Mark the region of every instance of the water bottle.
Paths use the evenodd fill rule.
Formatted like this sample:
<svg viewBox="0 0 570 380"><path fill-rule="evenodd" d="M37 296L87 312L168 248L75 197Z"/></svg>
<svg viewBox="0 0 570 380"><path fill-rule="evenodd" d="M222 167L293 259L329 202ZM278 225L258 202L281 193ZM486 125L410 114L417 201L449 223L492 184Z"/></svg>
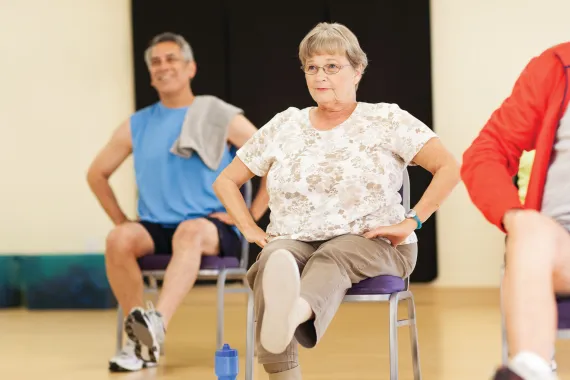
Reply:
<svg viewBox="0 0 570 380"><path fill-rule="evenodd" d="M238 353L236 349L231 349L228 344L224 344L223 348L216 351L215 358L215 373L219 380L236 380L239 370Z"/></svg>

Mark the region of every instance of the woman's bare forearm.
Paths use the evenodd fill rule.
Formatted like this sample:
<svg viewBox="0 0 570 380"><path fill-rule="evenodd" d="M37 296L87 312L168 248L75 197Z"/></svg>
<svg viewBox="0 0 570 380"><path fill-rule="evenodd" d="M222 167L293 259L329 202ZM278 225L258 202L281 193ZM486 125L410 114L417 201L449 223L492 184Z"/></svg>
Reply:
<svg viewBox="0 0 570 380"><path fill-rule="evenodd" d="M440 167L435 173L430 184L415 207L413 208L421 221L424 222L434 213L439 209L441 205L460 181L459 165L454 161Z"/></svg>
<svg viewBox="0 0 570 380"><path fill-rule="evenodd" d="M248 209L244 199L237 184L227 177L222 173L216 180L213 185L214 192L220 200L228 213L232 218L236 226L242 233L255 227L258 227L252 215Z"/></svg>

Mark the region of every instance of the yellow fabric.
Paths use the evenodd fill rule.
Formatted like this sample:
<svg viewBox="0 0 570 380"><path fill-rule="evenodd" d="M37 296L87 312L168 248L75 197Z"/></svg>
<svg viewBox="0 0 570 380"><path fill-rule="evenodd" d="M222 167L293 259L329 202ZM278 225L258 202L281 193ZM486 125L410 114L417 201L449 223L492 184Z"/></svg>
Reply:
<svg viewBox="0 0 570 380"><path fill-rule="evenodd" d="M522 203L524 204L526 197L530 176L535 155L535 150L529 152L525 151L521 157L519 165L518 180L517 184L519 191L519 197Z"/></svg>

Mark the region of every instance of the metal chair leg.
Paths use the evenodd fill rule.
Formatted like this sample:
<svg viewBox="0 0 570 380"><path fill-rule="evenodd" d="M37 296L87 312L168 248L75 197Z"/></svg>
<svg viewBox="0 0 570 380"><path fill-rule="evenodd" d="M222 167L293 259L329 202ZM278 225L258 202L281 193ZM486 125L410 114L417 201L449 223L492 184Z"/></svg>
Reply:
<svg viewBox="0 0 570 380"><path fill-rule="evenodd" d="M246 333L246 352L245 375L245 380L253 380L254 354L255 340L254 303L253 292L248 288L247 318Z"/></svg>
<svg viewBox="0 0 570 380"><path fill-rule="evenodd" d="M410 292L408 300L408 316L409 330L410 340L412 352L412 360L414 375L414 380L421 380L420 358L419 355L419 345L417 329L417 324L415 306L413 295Z"/></svg>
<svg viewBox="0 0 570 380"><path fill-rule="evenodd" d="M122 307L118 304L117 311L117 327L116 348L116 353L118 353L122 350L123 342L123 312Z"/></svg>
<svg viewBox="0 0 570 380"><path fill-rule="evenodd" d="M501 271L500 286L500 305L501 327L501 343L502 361L503 365L507 365L509 358L509 351L507 338L506 325L504 305L503 299L504 295L503 284L504 274L505 268L504 270L504 266Z"/></svg>
<svg viewBox="0 0 570 380"><path fill-rule="evenodd" d="M254 354L253 352L254 357L258 357L258 349L255 338L255 331L257 331L257 321L255 321L255 315L254 317L253 334L254 339L253 340L253 348Z"/></svg>
<svg viewBox="0 0 570 380"><path fill-rule="evenodd" d="M225 287L227 274L227 270L222 270L219 274L217 281L217 324L216 345L216 349L222 349L224 342L224 307Z"/></svg>
<svg viewBox="0 0 570 380"><path fill-rule="evenodd" d="M395 293L391 295L389 300L390 304L390 315L389 330L389 334L390 372L390 380L398 380L398 314L399 294Z"/></svg>

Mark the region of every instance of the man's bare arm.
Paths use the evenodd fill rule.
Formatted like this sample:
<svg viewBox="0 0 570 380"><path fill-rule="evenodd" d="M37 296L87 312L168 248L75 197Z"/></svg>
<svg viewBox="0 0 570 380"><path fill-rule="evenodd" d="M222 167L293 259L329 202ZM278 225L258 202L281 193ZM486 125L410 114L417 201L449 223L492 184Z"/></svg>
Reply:
<svg viewBox="0 0 570 380"><path fill-rule="evenodd" d="M87 179L90 188L107 214L115 225L119 225L129 220L120 207L113 191L109 183L109 179L111 176L132 152L132 145L130 127L130 123L128 119L116 129L111 138L95 158L88 170Z"/></svg>

